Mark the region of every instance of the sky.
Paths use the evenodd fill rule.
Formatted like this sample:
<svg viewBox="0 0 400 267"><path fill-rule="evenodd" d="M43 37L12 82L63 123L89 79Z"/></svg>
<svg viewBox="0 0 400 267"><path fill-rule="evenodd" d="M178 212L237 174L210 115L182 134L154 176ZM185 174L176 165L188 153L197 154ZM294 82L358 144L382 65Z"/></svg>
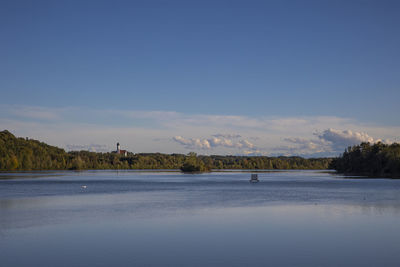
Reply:
<svg viewBox="0 0 400 267"><path fill-rule="evenodd" d="M400 32L400 2L359 0L337 1L322 0L318 1L217 1L42 1L2 0L0 6L0 130L7 129L16 135L36 139L70 150L85 149L102 152L114 150L118 141L122 148L135 153L145 152L217 154L242 155L269 155L336 156L348 146L364 142L400 142Z"/></svg>

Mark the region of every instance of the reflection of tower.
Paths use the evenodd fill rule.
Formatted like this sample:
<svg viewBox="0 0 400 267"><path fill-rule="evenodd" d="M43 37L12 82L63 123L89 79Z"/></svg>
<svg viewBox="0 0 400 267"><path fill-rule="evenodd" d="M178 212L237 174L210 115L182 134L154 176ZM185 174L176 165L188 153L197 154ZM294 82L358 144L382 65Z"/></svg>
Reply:
<svg viewBox="0 0 400 267"><path fill-rule="evenodd" d="M120 145L118 141L117 146L117 153L120 154Z"/></svg>

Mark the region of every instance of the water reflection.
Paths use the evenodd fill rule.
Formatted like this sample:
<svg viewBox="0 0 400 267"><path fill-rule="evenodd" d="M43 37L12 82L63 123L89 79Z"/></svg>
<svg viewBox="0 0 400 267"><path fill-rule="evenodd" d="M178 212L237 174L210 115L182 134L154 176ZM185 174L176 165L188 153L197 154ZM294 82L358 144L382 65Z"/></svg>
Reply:
<svg viewBox="0 0 400 267"><path fill-rule="evenodd" d="M310 172L295 172L259 173L261 182L255 185L248 183L248 173L215 173L191 176L176 173L116 172L97 172L65 173L54 178L38 179L20 179L0 181L0 258L5 266L267 266L399 266L400 260L398 223L400 218L400 185L398 181L388 180L350 180L333 178L330 173ZM84 184L88 186L84 191L80 186Z"/></svg>

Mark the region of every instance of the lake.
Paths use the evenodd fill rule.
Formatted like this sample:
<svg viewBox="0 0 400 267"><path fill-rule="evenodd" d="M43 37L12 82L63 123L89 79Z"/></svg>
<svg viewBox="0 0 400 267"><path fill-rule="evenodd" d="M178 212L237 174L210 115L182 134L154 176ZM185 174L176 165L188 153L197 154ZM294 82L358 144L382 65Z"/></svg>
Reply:
<svg viewBox="0 0 400 267"><path fill-rule="evenodd" d="M126 171L48 171L36 172L0 173L0 266L243 266L400 266L400 180L382 179L361 179L341 176L329 171L270 171L258 173L260 183L249 183L250 173L237 171L216 172L201 174L184 174L176 172Z"/></svg>

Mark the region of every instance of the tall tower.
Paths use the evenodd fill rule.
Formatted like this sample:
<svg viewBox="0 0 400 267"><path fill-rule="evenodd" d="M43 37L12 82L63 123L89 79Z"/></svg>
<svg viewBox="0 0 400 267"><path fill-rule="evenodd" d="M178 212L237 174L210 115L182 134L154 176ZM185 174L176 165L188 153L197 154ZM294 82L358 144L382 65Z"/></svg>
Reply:
<svg viewBox="0 0 400 267"><path fill-rule="evenodd" d="M120 154L120 145L118 141L117 146L117 153Z"/></svg>

